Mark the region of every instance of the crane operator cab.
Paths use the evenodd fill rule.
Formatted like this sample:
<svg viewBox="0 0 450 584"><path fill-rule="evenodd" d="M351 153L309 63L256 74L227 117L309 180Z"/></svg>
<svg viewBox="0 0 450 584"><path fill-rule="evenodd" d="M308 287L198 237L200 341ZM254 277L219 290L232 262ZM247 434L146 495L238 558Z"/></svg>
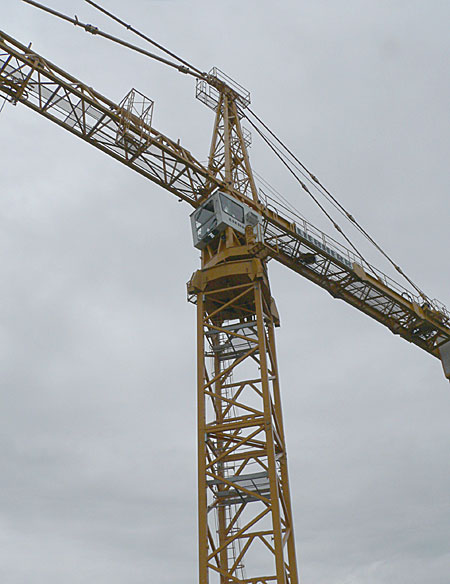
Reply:
<svg viewBox="0 0 450 584"><path fill-rule="evenodd" d="M191 223L194 245L197 249L202 249L229 226L238 232L244 234L246 226L251 226L255 233L257 240L261 240L261 216L248 206L229 195L220 191L216 191L197 209L191 215Z"/></svg>

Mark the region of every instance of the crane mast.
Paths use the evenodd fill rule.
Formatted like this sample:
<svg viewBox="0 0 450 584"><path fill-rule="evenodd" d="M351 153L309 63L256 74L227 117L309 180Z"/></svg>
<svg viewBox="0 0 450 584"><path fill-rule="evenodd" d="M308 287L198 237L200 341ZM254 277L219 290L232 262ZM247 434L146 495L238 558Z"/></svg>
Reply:
<svg viewBox="0 0 450 584"><path fill-rule="evenodd" d="M261 198L255 182L247 150L249 138L241 123L250 102L249 93L215 68L206 79L197 79L197 97L216 113L207 167L201 163L185 148L156 130L152 123L153 102L134 90L118 105L0 31L0 92L14 104L23 104L126 165L194 207L191 219L195 246L201 250L201 266L187 283L188 298L197 307L198 482L199 584L298 584L298 577L274 330L280 324L277 309L271 294L267 265L272 258L303 276L443 362L445 374L450 380L450 315L443 305L416 295L384 275L306 221L287 215L279 206Z"/></svg>
<svg viewBox="0 0 450 584"><path fill-rule="evenodd" d="M197 305L198 399L198 467L199 583L206 584L210 582L230 583L298 584L294 536L274 330L280 321L271 295L266 260L255 257L254 246L259 224L247 224L243 233L228 224L202 248L202 265L188 284L188 292ZM217 112L209 157L209 170L224 181L227 186L217 197L217 203L231 219L246 220L238 214L244 210L231 198L235 190L257 202L257 193L240 118L240 109L248 104L249 95L231 90L229 78L223 90L211 93L199 81L196 96ZM224 77L215 70L216 78Z"/></svg>

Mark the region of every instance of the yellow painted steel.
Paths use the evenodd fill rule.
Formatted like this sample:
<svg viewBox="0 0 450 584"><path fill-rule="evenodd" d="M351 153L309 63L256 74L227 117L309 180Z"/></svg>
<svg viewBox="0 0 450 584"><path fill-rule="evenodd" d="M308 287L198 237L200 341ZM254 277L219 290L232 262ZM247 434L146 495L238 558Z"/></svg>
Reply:
<svg viewBox="0 0 450 584"><path fill-rule="evenodd" d="M274 326L279 323L278 313L270 293L266 259L257 257L254 234L250 227L243 236L229 227L202 251L202 269L195 273L188 285L188 293L197 298L198 391L198 459L199 580L200 584L260 583L297 584L298 580L292 512L291 507L275 341ZM236 104L229 96L221 94L218 102L208 168L224 181L230 195L235 190L257 202L257 194Z"/></svg>
<svg viewBox="0 0 450 584"><path fill-rule="evenodd" d="M189 292L197 297L198 396L199 580L200 584L243 582L298 584L292 515L275 343L273 306L265 264L260 260L249 257L198 270L189 284Z"/></svg>
<svg viewBox="0 0 450 584"><path fill-rule="evenodd" d="M262 218L262 241L251 246L254 257L272 259L286 266L372 318L396 334L441 360L449 373L448 350L450 339L450 314L443 305L434 300L430 306L421 298L371 266L358 264L359 260L341 249L339 254L326 244L326 234L317 234L312 226L305 222L298 224L285 217L285 210L258 202L245 144L249 141L239 123L239 109L249 103L249 95L235 92L218 78L209 76L217 95L214 105L216 117L208 167L204 166L185 148L135 116L129 116L122 105L115 103L6 34L0 31L0 91L10 102L23 104L159 185L195 208L217 188L228 192L255 210ZM226 162L225 152L227 144L236 151L234 166ZM211 262L222 261L215 252L210 258ZM199 93L203 94L206 81L201 80ZM226 127L223 112L228 116ZM212 102L207 95L204 103ZM241 252L234 250L235 257Z"/></svg>
<svg viewBox="0 0 450 584"><path fill-rule="evenodd" d="M204 103L213 104L216 114L207 168L187 150L152 127L150 122L130 114L123 104L117 105L4 33L0 33L0 92L14 104L20 102L141 174L196 208L217 188L250 206L262 218L260 239L256 239L251 228L244 235L228 227L202 251L202 265L188 283L189 298L197 304L198 495L199 584L298 584L298 579L274 329L280 322L270 289L266 262L273 258L376 320L395 333L442 360L450 378L450 331L448 310L437 302L431 306L377 271L344 258L329 246L324 235L320 240L311 234L311 226L294 224L279 209L269 208L259 200L247 151L248 139L240 124L240 109L250 102L247 95L235 91L218 77L209 76L218 96L214 99L206 95Z"/></svg>

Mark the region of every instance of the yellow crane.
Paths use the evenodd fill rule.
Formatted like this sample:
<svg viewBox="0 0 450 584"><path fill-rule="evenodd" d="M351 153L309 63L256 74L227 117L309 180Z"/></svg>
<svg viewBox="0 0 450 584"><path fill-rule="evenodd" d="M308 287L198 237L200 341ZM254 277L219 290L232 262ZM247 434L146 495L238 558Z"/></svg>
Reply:
<svg viewBox="0 0 450 584"><path fill-rule="evenodd" d="M450 380L450 316L446 308L413 285L405 287L390 279L359 256L272 199L263 198L257 187L248 156L248 138L242 124L243 117L252 124L249 93L216 68L206 74L188 64L162 58L158 59L196 78L197 97L215 112L214 128L207 164L200 163L184 146L159 132L152 124L153 102L134 89L118 105L5 33L0 32L0 92L13 104L21 103L139 173L192 206L191 221L194 246L201 251L201 266L187 283L188 298L197 308L198 471L199 583L297 584L298 578L274 329L279 325L278 312L270 288L267 266L269 259L280 263L366 314L400 336L442 361L445 374ZM76 21L90 33L105 35L100 30Z"/></svg>

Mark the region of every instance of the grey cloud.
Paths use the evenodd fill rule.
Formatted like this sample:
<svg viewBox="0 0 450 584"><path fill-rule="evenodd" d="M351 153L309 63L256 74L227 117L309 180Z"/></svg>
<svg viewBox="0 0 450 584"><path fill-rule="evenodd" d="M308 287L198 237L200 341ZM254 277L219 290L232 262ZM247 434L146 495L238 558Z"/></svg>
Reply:
<svg viewBox="0 0 450 584"><path fill-rule="evenodd" d="M2 184L0 310L0 467L0 576L4 584L174 583L196 583L195 308L186 303L185 283L199 263L189 235L188 208L147 181L23 107L6 105L0 116ZM269 123L431 295L449 303L448 256L448 34L449 9L446 3L350 1L344 6L335 2L179 2L113 2L108 7L204 69L216 64L251 90L254 109ZM273 265L269 268L282 322L278 342L296 532L303 582L334 584L448 583L450 555L449 389L437 361L283 268ZM159 130L180 141L202 161L207 158L213 115L195 100L191 81L37 12L25 4L6 0L1 28L118 102L133 85L156 100L154 123ZM251 150L253 165L326 232L331 229L256 140ZM120 32L83 4L59 0L59 9Z"/></svg>

